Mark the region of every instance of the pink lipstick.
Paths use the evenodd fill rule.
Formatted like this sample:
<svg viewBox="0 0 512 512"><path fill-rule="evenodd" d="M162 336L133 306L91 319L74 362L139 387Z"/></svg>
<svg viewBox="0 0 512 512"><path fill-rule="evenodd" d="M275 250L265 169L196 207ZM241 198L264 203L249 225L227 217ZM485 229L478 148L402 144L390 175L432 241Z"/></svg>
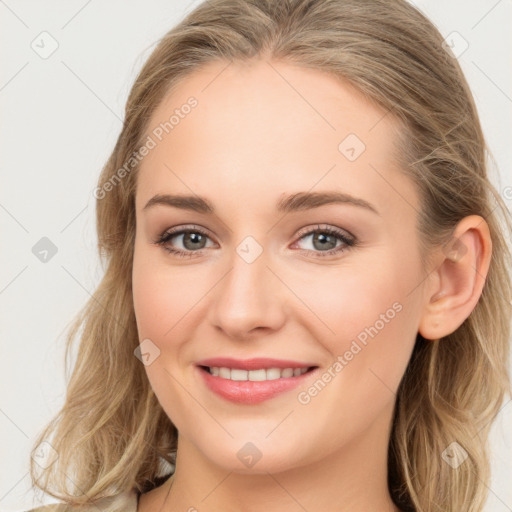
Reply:
<svg viewBox="0 0 512 512"><path fill-rule="evenodd" d="M304 382L318 367L314 363L267 358L257 358L242 360L230 358L210 358L198 362L197 367L208 388L219 396L232 402L243 404L257 404L272 398L281 393L292 390Z"/></svg>

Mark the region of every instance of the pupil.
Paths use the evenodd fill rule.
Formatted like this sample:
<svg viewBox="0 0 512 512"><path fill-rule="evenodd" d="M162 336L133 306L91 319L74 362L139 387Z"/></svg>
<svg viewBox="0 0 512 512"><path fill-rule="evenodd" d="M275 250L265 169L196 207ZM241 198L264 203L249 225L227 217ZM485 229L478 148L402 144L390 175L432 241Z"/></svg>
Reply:
<svg viewBox="0 0 512 512"><path fill-rule="evenodd" d="M329 246L329 242L327 241L327 246L325 242L329 239L330 238L334 238L330 236L332 235L321 234L323 233L318 233L314 235L313 244L317 241L323 242L320 244L320 248L328 248L326 249L334 248L336 244L336 240L334 239L330 242L331 247L327 247L328 244ZM314 246L317 248L319 247Z"/></svg>
<svg viewBox="0 0 512 512"><path fill-rule="evenodd" d="M202 238L203 238L203 235L196 233L186 233L184 239L184 244L188 249L192 248L193 249L198 248L193 245L199 243L200 243ZM187 241L191 241L192 247L187 247Z"/></svg>

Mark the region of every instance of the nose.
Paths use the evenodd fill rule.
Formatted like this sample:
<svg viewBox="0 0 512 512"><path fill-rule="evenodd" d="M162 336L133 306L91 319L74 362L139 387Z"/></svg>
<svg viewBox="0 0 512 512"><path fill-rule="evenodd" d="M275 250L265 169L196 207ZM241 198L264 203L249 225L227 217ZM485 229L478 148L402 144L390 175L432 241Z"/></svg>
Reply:
<svg viewBox="0 0 512 512"><path fill-rule="evenodd" d="M279 329L284 324L287 304L286 288L283 283L269 266L269 262L265 250L253 261L245 259L235 249L229 260L229 269L213 289L211 297L212 305L209 309L209 318L211 325L220 330L227 336L235 340L246 340L262 335L267 335Z"/></svg>

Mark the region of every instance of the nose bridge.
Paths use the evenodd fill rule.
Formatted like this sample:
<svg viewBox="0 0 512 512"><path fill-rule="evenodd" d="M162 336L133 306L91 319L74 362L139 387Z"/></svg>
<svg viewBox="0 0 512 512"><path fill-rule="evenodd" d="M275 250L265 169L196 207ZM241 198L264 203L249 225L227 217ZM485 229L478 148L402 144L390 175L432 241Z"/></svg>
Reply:
<svg viewBox="0 0 512 512"><path fill-rule="evenodd" d="M248 236L239 243L227 259L229 270L215 289L212 308L212 322L224 330L226 334L234 337L243 338L255 328L267 328L276 329L283 318L283 304L280 303L282 296L279 290L279 282L267 266L270 262L269 253L254 237Z"/></svg>

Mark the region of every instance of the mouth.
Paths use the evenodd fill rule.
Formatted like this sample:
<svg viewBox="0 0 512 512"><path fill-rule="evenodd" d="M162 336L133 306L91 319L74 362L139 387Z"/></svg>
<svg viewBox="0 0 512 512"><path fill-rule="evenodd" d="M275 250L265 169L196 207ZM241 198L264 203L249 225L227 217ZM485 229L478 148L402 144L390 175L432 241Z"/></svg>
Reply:
<svg viewBox="0 0 512 512"><path fill-rule="evenodd" d="M303 367L296 367L280 368L276 367L272 368L264 368L249 370L235 368L212 366L203 366L199 365L199 368L213 376L234 381L246 381L259 382L275 380L285 378L299 377L317 368L317 366Z"/></svg>
<svg viewBox="0 0 512 512"><path fill-rule="evenodd" d="M196 366L207 389L224 399L239 404L254 405L273 398L302 384L313 374L317 373L319 366L295 361L260 358L245 360L237 360L229 358L216 358L201 361Z"/></svg>

